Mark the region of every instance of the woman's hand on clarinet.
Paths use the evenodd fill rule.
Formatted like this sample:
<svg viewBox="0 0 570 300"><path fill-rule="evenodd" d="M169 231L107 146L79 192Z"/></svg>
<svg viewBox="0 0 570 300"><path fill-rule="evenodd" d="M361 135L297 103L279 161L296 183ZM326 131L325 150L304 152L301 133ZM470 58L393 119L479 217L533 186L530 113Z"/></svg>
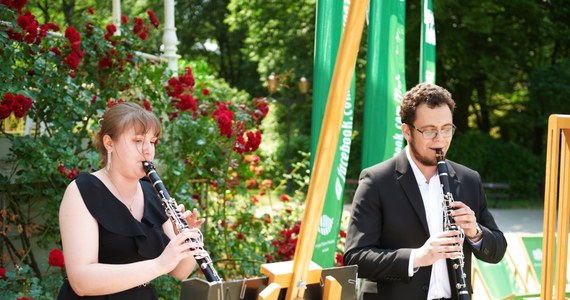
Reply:
<svg viewBox="0 0 570 300"><path fill-rule="evenodd" d="M170 241L161 254L157 259L158 265L165 269L165 273L169 273L171 271L178 265L180 261L194 255L200 254L204 246L203 242L199 241L201 236L198 229L189 229L183 231L176 235L176 237Z"/></svg>
<svg viewBox="0 0 570 300"><path fill-rule="evenodd" d="M454 219L457 225L462 228L464 232L467 237L474 237L477 233L477 220L474 211L468 206L462 202L458 201L453 201L450 205L451 209L451 215Z"/></svg>
<svg viewBox="0 0 570 300"><path fill-rule="evenodd" d="M199 219L199 213L197 209L195 208L191 210L186 211L184 206L185 205L179 204L176 210L180 212L182 217L186 222L189 228L198 228L205 222L204 218Z"/></svg>

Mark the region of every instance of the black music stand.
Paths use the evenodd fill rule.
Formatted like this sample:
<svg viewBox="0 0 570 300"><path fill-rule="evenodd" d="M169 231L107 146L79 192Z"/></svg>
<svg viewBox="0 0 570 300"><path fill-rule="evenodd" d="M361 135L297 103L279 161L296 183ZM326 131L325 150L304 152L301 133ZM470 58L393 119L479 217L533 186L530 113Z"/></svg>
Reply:
<svg viewBox="0 0 570 300"><path fill-rule="evenodd" d="M200 299L201 300L256 300L258 295L268 284L268 277L256 277L215 283L211 283L199 278L191 278L183 281L180 296L180 300ZM309 284L304 294L304 298L308 300L320 300L323 296L323 289L322 284L327 276L333 276L342 286L341 300L352 300L356 299L357 270L357 266L346 266L323 269L321 275L321 284ZM284 300L286 295L286 289L281 289L278 300Z"/></svg>

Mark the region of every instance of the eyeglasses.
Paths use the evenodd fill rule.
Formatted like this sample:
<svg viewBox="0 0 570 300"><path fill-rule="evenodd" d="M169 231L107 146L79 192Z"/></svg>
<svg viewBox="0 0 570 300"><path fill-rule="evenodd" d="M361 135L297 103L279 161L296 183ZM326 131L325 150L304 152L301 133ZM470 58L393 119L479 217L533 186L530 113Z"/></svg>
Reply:
<svg viewBox="0 0 570 300"><path fill-rule="evenodd" d="M424 139L434 139L438 134L440 137L447 138L452 137L455 131L456 127L456 126L452 124L451 126L447 126L438 130L439 129L428 129L422 130L418 129L412 125L408 124L410 127L421 133Z"/></svg>

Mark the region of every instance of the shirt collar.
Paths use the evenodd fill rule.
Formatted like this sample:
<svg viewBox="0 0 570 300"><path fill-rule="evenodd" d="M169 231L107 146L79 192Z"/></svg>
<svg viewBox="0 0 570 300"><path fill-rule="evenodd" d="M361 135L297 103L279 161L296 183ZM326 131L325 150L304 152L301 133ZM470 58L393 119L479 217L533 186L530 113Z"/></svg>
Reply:
<svg viewBox="0 0 570 300"><path fill-rule="evenodd" d="M409 146L405 147L406 156L411 166L418 185L428 185L431 180L432 179L438 175L434 174L430 179L430 181L428 181L418 167L415 162L411 157Z"/></svg>

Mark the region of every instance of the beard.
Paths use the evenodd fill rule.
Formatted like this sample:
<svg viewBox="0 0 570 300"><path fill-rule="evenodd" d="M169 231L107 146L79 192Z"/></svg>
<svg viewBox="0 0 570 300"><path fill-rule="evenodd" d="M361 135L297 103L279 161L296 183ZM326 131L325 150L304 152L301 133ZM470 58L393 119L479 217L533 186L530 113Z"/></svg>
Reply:
<svg viewBox="0 0 570 300"><path fill-rule="evenodd" d="M430 156L422 155L418 150L416 146L415 140L412 135L408 143L412 156L416 159L416 161L425 166L437 166L437 160L435 156L435 151L432 156Z"/></svg>

